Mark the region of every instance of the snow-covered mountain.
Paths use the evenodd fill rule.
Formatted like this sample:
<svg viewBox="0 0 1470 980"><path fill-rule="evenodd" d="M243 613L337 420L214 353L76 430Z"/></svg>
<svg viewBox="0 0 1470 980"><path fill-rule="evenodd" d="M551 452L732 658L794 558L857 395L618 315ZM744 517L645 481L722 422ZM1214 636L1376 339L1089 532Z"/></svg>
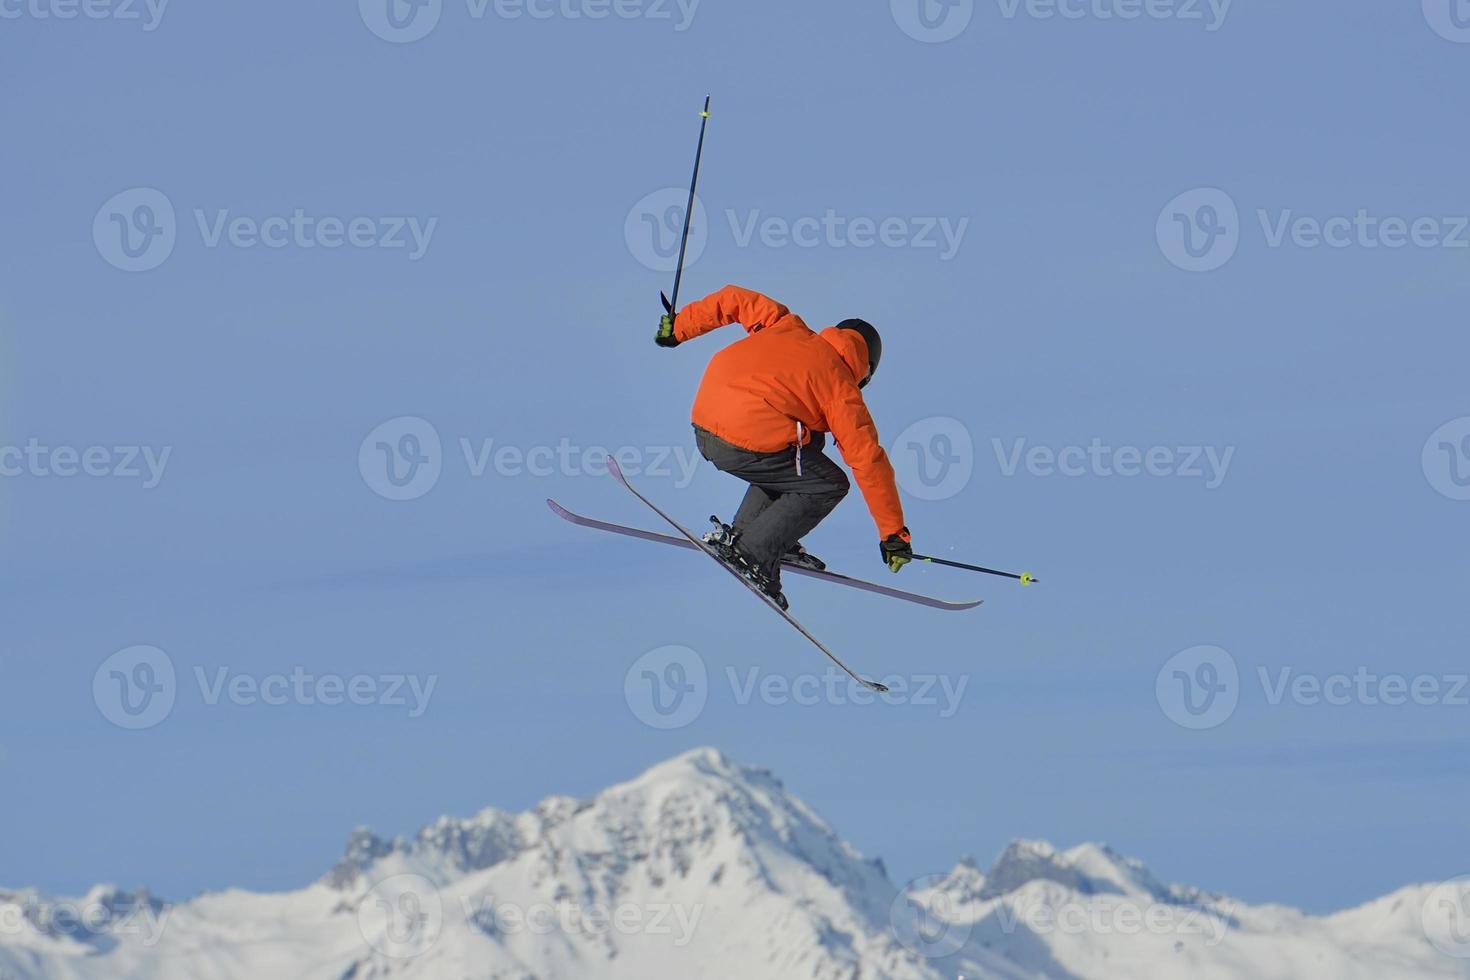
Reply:
<svg viewBox="0 0 1470 980"><path fill-rule="evenodd" d="M754 978L821 980L1018 980L1022 978L1417 978L1470 976L1470 941L1459 916L1470 907L1459 884L1410 887L1356 909L1318 918L1282 906L1248 906L1224 896L1161 883L1139 863L1093 843L1060 852L1044 842L1016 841L983 873L972 860L899 890L877 861L863 858L767 771L742 766L703 748L676 758L586 801L554 796L524 814L488 809L469 819L440 818L410 839L384 840L361 828L351 834L342 860L306 889L276 895L226 890L172 905L145 893L99 887L77 900L0 890L0 980L369 980L373 978L511 980Z"/></svg>

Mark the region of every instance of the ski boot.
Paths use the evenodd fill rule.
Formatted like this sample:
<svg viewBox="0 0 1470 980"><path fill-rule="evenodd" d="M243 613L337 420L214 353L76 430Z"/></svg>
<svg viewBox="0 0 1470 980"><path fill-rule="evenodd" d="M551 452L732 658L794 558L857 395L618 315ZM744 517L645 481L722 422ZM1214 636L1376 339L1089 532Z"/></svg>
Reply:
<svg viewBox="0 0 1470 980"><path fill-rule="evenodd" d="M715 528L703 536L703 541L713 549L718 557L775 603L784 611L789 609L789 602L782 592L778 569L774 576L768 574L746 556L737 546L738 532L724 523L715 515L709 519Z"/></svg>
<svg viewBox="0 0 1470 980"><path fill-rule="evenodd" d="M810 553L799 542L794 545L783 555L782 563L814 571L826 571L826 563Z"/></svg>

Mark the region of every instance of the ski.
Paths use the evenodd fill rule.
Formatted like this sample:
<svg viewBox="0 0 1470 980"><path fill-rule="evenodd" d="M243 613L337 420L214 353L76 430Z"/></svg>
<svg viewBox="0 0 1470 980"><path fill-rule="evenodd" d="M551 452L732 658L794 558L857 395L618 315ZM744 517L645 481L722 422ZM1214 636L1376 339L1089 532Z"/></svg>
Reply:
<svg viewBox="0 0 1470 980"><path fill-rule="evenodd" d="M840 668L865 688L878 693L888 692L887 686L860 676L845 664L788 612L763 593L737 571L723 560L703 541L676 521L630 484L613 458L609 457L607 463L609 473L630 492L684 537L694 547L707 555L792 626Z"/></svg>
<svg viewBox="0 0 1470 980"><path fill-rule="evenodd" d="M821 571L786 562L783 566L784 572L802 575L818 580L845 586L944 611L962 611L980 606L984 600L951 601L918 594L828 571ZM556 515L572 524L690 550L698 550L696 546L684 537L639 529L599 520L574 513L553 500L548 498L547 504Z"/></svg>

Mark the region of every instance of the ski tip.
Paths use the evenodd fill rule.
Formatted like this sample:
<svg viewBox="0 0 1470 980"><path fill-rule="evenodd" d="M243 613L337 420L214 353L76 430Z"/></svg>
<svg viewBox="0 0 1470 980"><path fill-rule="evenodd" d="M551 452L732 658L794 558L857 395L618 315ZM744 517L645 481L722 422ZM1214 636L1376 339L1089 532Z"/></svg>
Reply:
<svg viewBox="0 0 1470 980"><path fill-rule="evenodd" d="M984 599L976 599L974 600L937 600L931 604L933 608L938 608L947 611L962 611L979 607L984 604Z"/></svg>
<svg viewBox="0 0 1470 980"><path fill-rule="evenodd" d="M876 693L885 693L889 692L889 687L878 682L866 679L862 679L863 685Z"/></svg>

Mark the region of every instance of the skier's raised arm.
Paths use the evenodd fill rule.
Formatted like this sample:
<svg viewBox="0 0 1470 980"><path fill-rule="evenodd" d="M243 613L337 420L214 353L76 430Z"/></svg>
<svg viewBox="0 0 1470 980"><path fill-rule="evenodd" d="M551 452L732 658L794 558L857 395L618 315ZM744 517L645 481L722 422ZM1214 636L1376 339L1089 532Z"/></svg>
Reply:
<svg viewBox="0 0 1470 980"><path fill-rule="evenodd" d="M750 334L791 314L787 307L755 291L734 285L727 285L722 289L702 299L689 304L675 316L665 315L661 320L656 342L661 346L672 347L721 327L735 323L741 323Z"/></svg>

